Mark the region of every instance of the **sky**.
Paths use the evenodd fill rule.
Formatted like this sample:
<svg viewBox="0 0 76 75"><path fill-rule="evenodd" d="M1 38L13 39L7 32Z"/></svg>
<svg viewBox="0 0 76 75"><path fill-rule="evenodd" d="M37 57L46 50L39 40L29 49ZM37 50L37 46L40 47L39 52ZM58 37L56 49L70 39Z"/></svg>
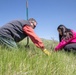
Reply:
<svg viewBox="0 0 76 75"><path fill-rule="evenodd" d="M34 18L36 19L38 24L37 25L37 26L34 31L35 31L36 34L41 38L47 39L51 39L58 40L58 34L57 27L61 24L65 25L66 27L74 30L75 32L76 30L76 0L28 0L28 18ZM9 22L10 21L17 19L25 19L25 20L27 19L26 14L26 0L0 0L0 27Z"/></svg>

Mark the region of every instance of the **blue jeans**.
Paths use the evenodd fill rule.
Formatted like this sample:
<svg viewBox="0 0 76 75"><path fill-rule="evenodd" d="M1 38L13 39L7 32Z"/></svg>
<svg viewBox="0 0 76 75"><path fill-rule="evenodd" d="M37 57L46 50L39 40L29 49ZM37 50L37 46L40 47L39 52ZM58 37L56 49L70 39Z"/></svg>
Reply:
<svg viewBox="0 0 76 75"><path fill-rule="evenodd" d="M14 48L18 48L16 42L12 39L5 37L0 35L0 45L2 45L4 47L5 46L12 49Z"/></svg>

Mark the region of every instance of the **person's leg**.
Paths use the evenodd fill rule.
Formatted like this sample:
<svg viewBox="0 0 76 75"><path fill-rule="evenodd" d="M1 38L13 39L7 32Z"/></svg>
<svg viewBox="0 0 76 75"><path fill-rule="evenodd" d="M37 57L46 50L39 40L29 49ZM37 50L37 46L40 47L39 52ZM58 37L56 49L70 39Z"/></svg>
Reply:
<svg viewBox="0 0 76 75"><path fill-rule="evenodd" d="M2 36L0 36L0 44L9 48L14 49L14 48L17 49L18 48L14 40L12 39L7 38Z"/></svg>
<svg viewBox="0 0 76 75"><path fill-rule="evenodd" d="M71 43L73 44L67 44L64 48L65 51L72 51L72 50L76 51L76 43Z"/></svg>

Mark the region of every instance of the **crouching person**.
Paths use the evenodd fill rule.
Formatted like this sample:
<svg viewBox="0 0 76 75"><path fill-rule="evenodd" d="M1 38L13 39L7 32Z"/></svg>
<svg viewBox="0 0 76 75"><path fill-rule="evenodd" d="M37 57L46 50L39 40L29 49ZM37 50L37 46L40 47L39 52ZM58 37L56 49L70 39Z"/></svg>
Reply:
<svg viewBox="0 0 76 75"><path fill-rule="evenodd" d="M45 50L43 43L39 37L35 34L34 30L37 24L36 20L33 18L31 18L27 20L22 20L24 19L20 20L15 20L11 21L0 28L0 42L3 46L7 46L7 47L12 49L13 48L17 48L17 44L15 44L21 41L28 36L29 36L33 43L45 53L45 54L50 55L50 54L47 50L46 48Z"/></svg>
<svg viewBox="0 0 76 75"><path fill-rule="evenodd" d="M59 33L59 41L60 41L58 45L55 47L55 51L57 51L63 49L66 51L72 51L70 50L75 51L76 51L76 32L71 29L67 28L63 25L59 25L57 29Z"/></svg>

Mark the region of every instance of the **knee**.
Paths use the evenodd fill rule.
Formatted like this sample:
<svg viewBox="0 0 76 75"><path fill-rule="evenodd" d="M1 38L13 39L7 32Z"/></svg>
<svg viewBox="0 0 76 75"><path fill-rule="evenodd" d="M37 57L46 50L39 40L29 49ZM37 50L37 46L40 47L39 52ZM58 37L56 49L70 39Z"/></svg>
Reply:
<svg viewBox="0 0 76 75"><path fill-rule="evenodd" d="M65 52L66 51L71 51L71 46L67 45L64 47Z"/></svg>

